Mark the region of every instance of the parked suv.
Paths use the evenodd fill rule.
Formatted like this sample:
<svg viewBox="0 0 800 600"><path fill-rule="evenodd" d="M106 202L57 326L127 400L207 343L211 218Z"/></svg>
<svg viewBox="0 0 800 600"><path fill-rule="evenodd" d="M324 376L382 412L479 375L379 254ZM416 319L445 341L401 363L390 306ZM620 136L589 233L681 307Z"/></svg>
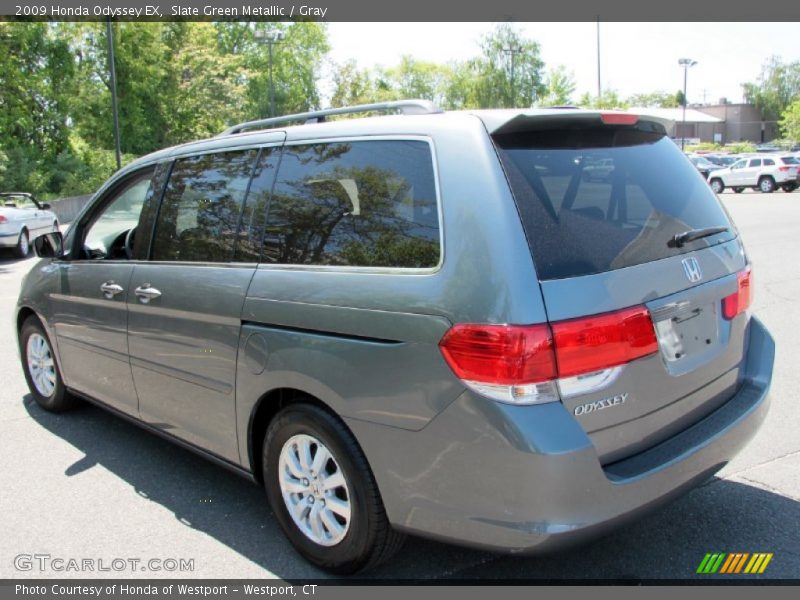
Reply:
<svg viewBox="0 0 800 600"><path fill-rule="evenodd" d="M741 159L727 168L714 171L709 175L709 183L714 193L720 193L727 187L731 187L736 193L740 193L747 187L759 190L764 193L770 193L779 187L786 192L791 192L797 189L800 178L798 171L798 163L794 156L773 155L771 156L755 156Z"/></svg>
<svg viewBox="0 0 800 600"><path fill-rule="evenodd" d="M407 533L503 552L543 552L599 535L705 481L745 446L765 417L774 353L772 337L750 312L752 271L737 231L705 181L665 133L662 122L626 113L566 109L441 112L425 101L407 101L303 114L242 124L215 138L159 151L129 164L102 187L63 238L57 232L35 240L40 260L24 280L16 313L22 364L33 398L47 410L62 411L88 399L263 485L276 518L296 549L316 566L343 574L364 569L391 556ZM393 109L401 114L324 122L332 114ZM586 167L607 166L604 177L585 177Z"/></svg>

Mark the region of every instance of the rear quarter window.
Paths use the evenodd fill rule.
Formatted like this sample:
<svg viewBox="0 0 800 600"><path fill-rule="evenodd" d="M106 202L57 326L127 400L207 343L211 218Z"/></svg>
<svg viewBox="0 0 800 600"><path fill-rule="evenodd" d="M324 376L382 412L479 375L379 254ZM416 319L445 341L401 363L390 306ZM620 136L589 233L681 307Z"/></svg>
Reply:
<svg viewBox="0 0 800 600"><path fill-rule="evenodd" d="M289 145L284 148L274 190L269 204L262 262L278 264L403 268L430 268L438 265L440 258L440 228L431 148L428 142L414 140L369 140Z"/></svg>
<svg viewBox="0 0 800 600"><path fill-rule="evenodd" d="M582 128L496 135L494 140L514 195L540 279L544 280L595 274L657 260L731 239L734 235L732 227L718 200L702 177L671 140L659 134L621 127ZM698 240L679 248L667 245L674 235L690 230L716 226L730 227L729 232Z"/></svg>

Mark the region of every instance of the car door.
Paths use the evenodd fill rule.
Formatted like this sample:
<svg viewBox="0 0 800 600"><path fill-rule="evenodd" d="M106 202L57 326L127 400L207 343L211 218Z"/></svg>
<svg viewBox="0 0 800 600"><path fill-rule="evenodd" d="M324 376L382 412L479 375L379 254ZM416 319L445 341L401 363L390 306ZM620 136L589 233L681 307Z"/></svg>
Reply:
<svg viewBox="0 0 800 600"><path fill-rule="evenodd" d="M740 185L747 186L754 186L758 184L758 178L762 165L762 159L758 158L748 159L748 163L746 168L742 169L741 177L742 177Z"/></svg>
<svg viewBox="0 0 800 600"><path fill-rule="evenodd" d="M133 382L128 355L126 292L135 266L124 249L127 233L138 225L146 201L153 202L160 193L164 177L154 176L154 168L147 168L122 179L97 201L94 207L73 228L68 259L54 263L59 271L58 289L51 297L53 320L59 347L63 376L67 386L130 415L138 416L138 401Z"/></svg>
<svg viewBox="0 0 800 600"><path fill-rule="evenodd" d="M275 147L219 152L176 159L156 219L149 262L137 264L127 293L129 306L128 339L132 370L140 404L140 416L145 422L230 461L238 461L235 412L235 379L242 306L259 258L266 198L246 196L252 176L273 178L278 142Z"/></svg>

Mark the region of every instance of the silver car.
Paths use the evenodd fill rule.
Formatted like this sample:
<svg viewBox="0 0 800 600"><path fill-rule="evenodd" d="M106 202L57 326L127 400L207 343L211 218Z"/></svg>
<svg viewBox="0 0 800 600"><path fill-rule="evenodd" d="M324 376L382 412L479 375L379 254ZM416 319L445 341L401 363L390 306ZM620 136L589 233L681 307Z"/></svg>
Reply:
<svg viewBox="0 0 800 600"><path fill-rule="evenodd" d="M16 315L22 366L33 398L46 410L63 411L87 399L264 486L276 518L294 547L314 565L336 573L354 573L389 558L408 533L511 554L545 552L600 535L706 481L744 447L766 416L775 342L751 311L752 271L742 241L715 194L667 135L661 122L630 113L563 109L442 112L426 101L405 101L281 117L239 125L212 139L171 148L140 158L117 173L99 190L63 239L57 232L35 240L39 261L22 284ZM325 122L330 115L392 109L402 114ZM603 164L604 178L585 175ZM696 527L690 516L676 527Z"/></svg>
<svg viewBox="0 0 800 600"><path fill-rule="evenodd" d="M0 248L12 249L17 257L23 258L28 256L30 252L30 241L41 234L60 230L57 216L50 209L50 205L39 203L32 194L19 192L0 193Z"/></svg>

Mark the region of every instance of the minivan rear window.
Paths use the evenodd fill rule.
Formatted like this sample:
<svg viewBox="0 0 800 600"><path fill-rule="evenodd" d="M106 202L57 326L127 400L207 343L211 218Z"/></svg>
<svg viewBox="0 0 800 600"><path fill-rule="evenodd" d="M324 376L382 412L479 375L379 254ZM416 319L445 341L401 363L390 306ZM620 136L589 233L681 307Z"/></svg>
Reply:
<svg viewBox="0 0 800 600"><path fill-rule="evenodd" d="M670 139L663 135L630 127L583 126L572 128L495 135L494 139L514 195L540 279L547 280L595 274L653 261L730 240L736 234L724 210L704 179ZM676 235L690 230L719 226L729 227L729 231L676 247L667 243Z"/></svg>

